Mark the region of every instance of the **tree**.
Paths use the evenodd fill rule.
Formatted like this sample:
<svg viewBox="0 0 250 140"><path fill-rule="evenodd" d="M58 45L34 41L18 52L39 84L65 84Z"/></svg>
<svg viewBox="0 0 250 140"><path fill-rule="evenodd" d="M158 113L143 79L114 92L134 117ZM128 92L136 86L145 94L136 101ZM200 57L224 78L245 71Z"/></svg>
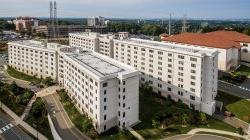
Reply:
<svg viewBox="0 0 250 140"><path fill-rule="evenodd" d="M51 86L55 84L53 79L51 77L47 77L41 81L47 86Z"/></svg>
<svg viewBox="0 0 250 140"><path fill-rule="evenodd" d="M10 91L14 92L18 91L19 88L15 81L14 81L10 84L9 89Z"/></svg>
<svg viewBox="0 0 250 140"><path fill-rule="evenodd" d="M159 128L160 124L160 122L154 119L152 121L152 126L155 128Z"/></svg>
<svg viewBox="0 0 250 140"><path fill-rule="evenodd" d="M41 97L37 98L36 103L35 101L30 112L34 118L38 118L42 116L45 116L47 112L46 113L45 105L41 98L39 98Z"/></svg>
<svg viewBox="0 0 250 140"><path fill-rule="evenodd" d="M199 117L198 118L200 123L202 124L206 124L207 122L207 115L205 113L201 112L199 112Z"/></svg>

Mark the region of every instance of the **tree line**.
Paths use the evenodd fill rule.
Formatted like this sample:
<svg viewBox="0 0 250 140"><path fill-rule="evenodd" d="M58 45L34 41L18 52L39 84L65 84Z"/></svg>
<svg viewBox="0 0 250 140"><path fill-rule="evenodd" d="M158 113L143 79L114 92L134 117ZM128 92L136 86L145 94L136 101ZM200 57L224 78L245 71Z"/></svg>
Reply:
<svg viewBox="0 0 250 140"><path fill-rule="evenodd" d="M163 27L159 25L147 24L128 23L109 23L108 26L108 30L111 32L124 32L124 31L128 32L132 34L142 34L152 36L158 36L163 33L167 32L167 30Z"/></svg>

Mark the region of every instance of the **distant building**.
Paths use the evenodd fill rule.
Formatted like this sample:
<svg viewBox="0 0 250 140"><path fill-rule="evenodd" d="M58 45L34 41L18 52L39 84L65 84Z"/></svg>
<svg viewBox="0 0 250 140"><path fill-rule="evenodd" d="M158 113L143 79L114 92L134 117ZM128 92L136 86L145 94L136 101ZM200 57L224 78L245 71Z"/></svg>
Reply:
<svg viewBox="0 0 250 140"><path fill-rule="evenodd" d="M16 18L14 21L13 19L13 23L14 23L16 27L16 31L22 31L22 30L26 31L32 29L32 27L36 27L39 26L39 20L37 18L31 17L20 17Z"/></svg>
<svg viewBox="0 0 250 140"><path fill-rule="evenodd" d="M87 20L87 26L105 26L106 25L105 22L105 18L100 16L99 17L95 17L89 18Z"/></svg>
<svg viewBox="0 0 250 140"><path fill-rule="evenodd" d="M57 36L60 38L65 38L69 36L69 33L82 32L93 32L106 33L107 31L107 27L103 26L91 26L75 25L61 25L57 26L55 30L57 30L58 34ZM40 33L44 33L48 38L52 37L52 33L53 29L51 26L43 25L44 26L40 26L34 27L34 28L37 34Z"/></svg>
<svg viewBox="0 0 250 140"><path fill-rule="evenodd" d="M199 47L202 46L209 48L215 48L219 51L218 66L219 70L224 71L228 71L233 70L238 67L241 63L243 63L250 66L250 59L249 55L250 45L250 36L245 35L237 32L231 31L214 31L216 32L204 33L206 34L196 33L184 33L177 35L162 37L162 41L166 42L182 44L190 44L190 45ZM244 51L242 50L244 47Z"/></svg>

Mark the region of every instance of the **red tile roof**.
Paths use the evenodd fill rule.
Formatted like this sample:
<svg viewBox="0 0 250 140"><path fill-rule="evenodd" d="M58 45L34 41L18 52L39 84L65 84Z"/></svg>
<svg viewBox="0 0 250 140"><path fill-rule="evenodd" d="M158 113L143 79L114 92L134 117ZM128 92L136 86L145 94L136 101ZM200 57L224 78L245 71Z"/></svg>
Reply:
<svg viewBox="0 0 250 140"><path fill-rule="evenodd" d="M183 33L178 35L174 35L169 37L162 38L162 41L172 42L188 44L204 46L215 48L219 48L226 49L237 47L235 48L240 48L240 42L246 43L250 43L250 36L245 35L237 32L231 31L214 31L216 32L204 33L206 34L198 33Z"/></svg>

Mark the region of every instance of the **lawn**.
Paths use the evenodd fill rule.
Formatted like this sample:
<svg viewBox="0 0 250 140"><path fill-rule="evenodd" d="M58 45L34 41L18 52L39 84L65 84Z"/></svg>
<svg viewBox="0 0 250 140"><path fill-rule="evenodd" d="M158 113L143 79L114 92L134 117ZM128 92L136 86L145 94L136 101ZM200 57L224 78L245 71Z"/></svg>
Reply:
<svg viewBox="0 0 250 140"><path fill-rule="evenodd" d="M1 83L0 81L0 101L2 102L14 112L18 115L21 116L27 105L34 94L33 92L27 89L22 88L17 86L15 83L10 84Z"/></svg>
<svg viewBox="0 0 250 140"><path fill-rule="evenodd" d="M243 75L250 76L250 67L244 66L246 65L241 65L240 68L237 69L236 72Z"/></svg>
<svg viewBox="0 0 250 140"><path fill-rule="evenodd" d="M169 115L167 120L168 126L164 128L163 129L161 125L157 127L153 126L152 122L157 114L163 114L169 111L171 113L184 112L188 113L188 112L192 113L185 117L193 117L197 115L192 116L192 114L199 114L185 107L182 107L183 105L178 104L174 102L169 99L164 99L160 97L155 96L149 93L150 94L142 94L141 92L140 97L140 119L142 122L134 127L132 127L146 139L159 139L179 134L187 133L189 131L194 128L204 128L217 129L234 132L237 132L237 129L223 122L207 116L206 115L207 119L206 123L202 124L198 124L192 123L184 125L180 124L178 121L176 122L172 120L178 120L179 116L173 116Z"/></svg>
<svg viewBox="0 0 250 140"><path fill-rule="evenodd" d="M40 79L34 76L31 76L26 74L22 72L20 72L9 66L8 65L7 73L11 76L17 79L19 79L31 82L32 83L37 84L42 87L45 86L51 86L55 84L54 80L49 77L44 78L44 79L42 78Z"/></svg>
<svg viewBox="0 0 250 140"><path fill-rule="evenodd" d="M79 112L71 101L67 94L64 90L59 90L58 93L60 97L60 100L63 105L63 106L71 120L78 129L89 137L93 139L104 140L133 140L135 139L131 134L126 131L119 131L118 128L114 128L100 135L98 135L93 126L91 120L90 120L85 116L80 114Z"/></svg>
<svg viewBox="0 0 250 140"><path fill-rule="evenodd" d="M50 128L47 115L47 112L44 101L40 98L37 98L35 102L33 104L30 112L26 120L26 122L32 126L32 127L36 129L44 135L50 140L53 140L53 137Z"/></svg>
<svg viewBox="0 0 250 140"><path fill-rule="evenodd" d="M222 92L219 91L217 96L216 100L221 101L222 101L224 106L223 109L233 113L236 117L249 123L250 123L250 101L232 95Z"/></svg>
<svg viewBox="0 0 250 140"><path fill-rule="evenodd" d="M36 76L31 76L24 73L20 72L9 66L8 67L7 71L9 75L15 78L27 81L34 83L39 83L42 81L40 79L35 77Z"/></svg>

